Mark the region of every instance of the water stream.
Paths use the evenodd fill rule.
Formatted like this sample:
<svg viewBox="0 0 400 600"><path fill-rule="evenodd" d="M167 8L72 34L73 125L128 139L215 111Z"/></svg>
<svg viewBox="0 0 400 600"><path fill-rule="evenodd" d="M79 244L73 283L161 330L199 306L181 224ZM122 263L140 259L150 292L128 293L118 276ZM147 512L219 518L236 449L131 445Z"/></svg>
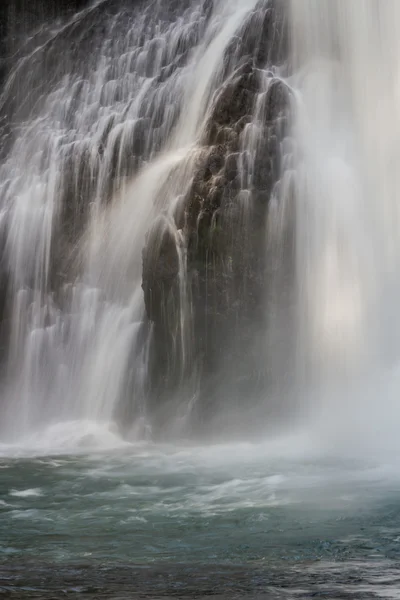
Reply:
<svg viewBox="0 0 400 600"><path fill-rule="evenodd" d="M165 229L173 236L179 257L181 299L176 346L170 350L183 375L190 364L190 308L185 289L185 233L177 228L176 217L191 182L212 97L236 65L235 55L229 57L228 69L223 54L235 33L256 4L256 0L243 4L235 0L215 3L210 11L206 2L192 3L177 14L163 16L164 7L156 3L136 13L117 38L115 32L120 26L125 13L117 13L107 27L106 34L88 64L74 64L33 108L29 118L18 125L18 137L1 167L2 223L6 238L4 252L9 274L10 338L2 426L5 436L21 436L55 421L83 419L108 423L113 420L118 403L122 401L129 369L135 368L134 381L143 379L139 372L147 367L141 332L144 315L142 283L142 251L150 226L157 227L157 236L161 238ZM143 392L138 384L129 402L138 405L139 418L144 418ZM62 278L55 291L51 278ZM15 71L26 68L18 64ZM25 85L29 94L30 80Z"/></svg>

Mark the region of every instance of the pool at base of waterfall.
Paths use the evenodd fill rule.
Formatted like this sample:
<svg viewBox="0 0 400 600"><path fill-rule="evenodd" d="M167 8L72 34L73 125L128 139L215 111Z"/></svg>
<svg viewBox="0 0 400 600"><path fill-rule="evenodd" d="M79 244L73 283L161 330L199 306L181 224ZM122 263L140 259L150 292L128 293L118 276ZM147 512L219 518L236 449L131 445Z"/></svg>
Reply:
<svg viewBox="0 0 400 600"><path fill-rule="evenodd" d="M111 431L88 429L82 437L71 423L68 438L60 425L21 444L0 445L0 597L13 598L200 598L212 596L222 598L400 598L400 470L395 460L345 459L325 453L316 453L302 438L290 437L259 443L232 443L198 446L123 442Z"/></svg>

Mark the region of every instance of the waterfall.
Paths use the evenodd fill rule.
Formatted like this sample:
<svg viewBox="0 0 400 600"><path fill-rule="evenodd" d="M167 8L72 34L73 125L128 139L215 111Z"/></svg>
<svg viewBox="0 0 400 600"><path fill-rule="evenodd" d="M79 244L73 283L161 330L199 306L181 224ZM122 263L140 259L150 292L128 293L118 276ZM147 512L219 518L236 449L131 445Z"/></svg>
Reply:
<svg viewBox="0 0 400 600"><path fill-rule="evenodd" d="M323 418L335 424L336 432L348 422L371 420L370 426L375 429L385 413L395 419L392 377L399 359L399 332L398 319L400 248L398 143L399 125L399 4L394 1L291 0L290 5L291 52L290 71L286 79L291 91L291 140L282 148L283 169L275 203L271 203L270 226L275 233L289 227L294 242L293 293L289 318L294 359L292 364L300 403L306 404L304 397L313 397L310 408L313 413L322 405L330 406ZM377 412L375 393L381 398L382 406ZM280 261L278 271L285 267Z"/></svg>
<svg viewBox="0 0 400 600"><path fill-rule="evenodd" d="M200 207L196 217L196 245L191 240L186 209L204 162L218 159L219 148L236 160L240 179L236 194L243 224L255 185L250 174L258 144L251 128L257 125L257 112L240 126L239 143L221 141L228 130L225 113L220 108L221 132L212 142L214 113L226 100L224 94L245 77L248 82L260 72L267 82L272 80L271 65L277 62L271 54L262 55L261 34L272 8L269 2L230 0L165 2L155 1L148 3L94 3L66 22L52 26L21 50L4 86L0 104L9 124L0 171L1 238L3 242L3 338L7 340L3 364L1 422L2 435L15 438L60 421L92 421L110 423L117 419L125 426L148 430L149 402L147 398L151 381L152 347L168 334L161 364L182 390L181 407L174 407L177 419L191 412L199 392L199 360L194 350L196 336L193 291L197 272L188 277L188 261L200 248L199 233L210 212ZM215 207L209 227L215 231L219 216L236 213L231 200ZM152 279L155 266L163 271L162 285ZM218 260L229 274L232 255ZM221 163L210 180L215 193ZM251 113L258 101L249 99L246 105ZM161 286L163 300L156 301L156 290ZM268 85L259 92L265 96Z"/></svg>
<svg viewBox="0 0 400 600"><path fill-rule="evenodd" d="M300 93L296 117L295 134L301 155L296 180L298 254L299 306L303 319L302 335L310 361L319 369L335 369L362 368L390 353L397 359L398 334L395 315L398 293L399 230L398 173L395 166L398 154L396 141L397 129L398 76L397 55L399 50L398 25L399 8L395 2L382 3L371 1L357 3L333 2L306 2L305 11L292 1L295 54L299 64L294 83Z"/></svg>

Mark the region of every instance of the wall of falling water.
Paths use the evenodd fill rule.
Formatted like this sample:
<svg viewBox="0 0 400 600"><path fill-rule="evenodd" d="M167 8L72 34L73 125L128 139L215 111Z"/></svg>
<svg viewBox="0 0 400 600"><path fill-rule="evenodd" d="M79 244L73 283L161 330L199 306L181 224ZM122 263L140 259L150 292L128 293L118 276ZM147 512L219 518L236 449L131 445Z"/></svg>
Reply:
<svg viewBox="0 0 400 600"><path fill-rule="evenodd" d="M294 168L288 169L285 175L287 188L294 199L296 219L297 329L297 366L300 379L326 385L398 360L399 354L399 324L396 315L399 296L400 226L399 145L399 101L400 5L395 1L291 0L292 52L292 75L289 82L294 94Z"/></svg>
<svg viewBox="0 0 400 600"><path fill-rule="evenodd" d="M274 413L286 421L293 412L285 397L288 390L304 409L303 386L326 391L339 384L343 389L369 371L398 361L400 327L397 316L400 257L399 168L399 5L397 0L207 0L145 1L103 0L68 18L41 27L18 49L0 98L1 156L0 172L1 310L1 436L17 437L58 421L114 422L140 436L168 425L175 434L187 429L193 416L207 423L218 414L216 429L229 428L236 412L240 431L257 400L265 419L258 412L253 421L274 423ZM291 47L288 55L283 24L288 7Z"/></svg>
<svg viewBox="0 0 400 600"><path fill-rule="evenodd" d="M179 267L178 319L174 321L174 344L167 358L179 367L182 380L186 373L196 373L192 351L193 327L192 303L186 277L187 245L183 205L193 179L213 99L228 81L242 57L231 42L255 10L268 6L266 2L231 0L124 3L100 2L89 6L66 23L49 27L34 47L21 54L6 83L1 98L1 108L12 125L5 136L0 174L1 238L3 242L4 313L3 334L8 341L4 367L0 429L3 436L18 437L53 422L80 420L110 422L119 416L137 429L148 430L146 394L149 347L153 328L145 317L142 284L142 252L150 231L173 240ZM257 146L249 131L243 137L242 156ZM252 185L251 178L242 177L242 202L246 203ZM183 410L189 411L196 396L195 381Z"/></svg>

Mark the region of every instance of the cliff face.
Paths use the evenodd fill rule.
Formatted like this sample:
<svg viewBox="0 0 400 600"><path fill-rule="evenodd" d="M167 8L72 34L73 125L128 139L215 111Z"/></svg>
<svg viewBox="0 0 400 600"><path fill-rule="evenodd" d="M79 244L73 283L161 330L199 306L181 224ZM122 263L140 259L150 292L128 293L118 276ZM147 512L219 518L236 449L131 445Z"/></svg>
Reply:
<svg viewBox="0 0 400 600"><path fill-rule="evenodd" d="M84 8L88 5L89 0L2 0L0 8L0 31L1 57L3 61L11 58L13 54L26 44L27 37L42 27L44 23L52 22L62 17L75 14L73 13Z"/></svg>
<svg viewBox="0 0 400 600"><path fill-rule="evenodd" d="M192 182L178 226L186 239L184 268L187 279L187 295L190 305L190 357L183 375L180 365L173 364L174 338L181 309L179 259L174 241L166 234L154 252L154 239L150 234L143 255L143 284L148 318L155 324L152 353L152 400L158 407L182 385L182 378L192 382L193 388L183 388L186 395L192 390L200 397L198 419L203 420L218 409L217 397L236 396L237 401L246 402L245 396L256 392L261 382L256 370L262 366L263 339L260 330L265 331L265 301L268 283L265 233L267 209L273 189L280 176L280 146L288 131L290 94L286 85L272 73L283 67L287 57L287 35L284 3L261 1L227 51L225 59L228 68L231 53L239 57L238 65L212 99Z"/></svg>

